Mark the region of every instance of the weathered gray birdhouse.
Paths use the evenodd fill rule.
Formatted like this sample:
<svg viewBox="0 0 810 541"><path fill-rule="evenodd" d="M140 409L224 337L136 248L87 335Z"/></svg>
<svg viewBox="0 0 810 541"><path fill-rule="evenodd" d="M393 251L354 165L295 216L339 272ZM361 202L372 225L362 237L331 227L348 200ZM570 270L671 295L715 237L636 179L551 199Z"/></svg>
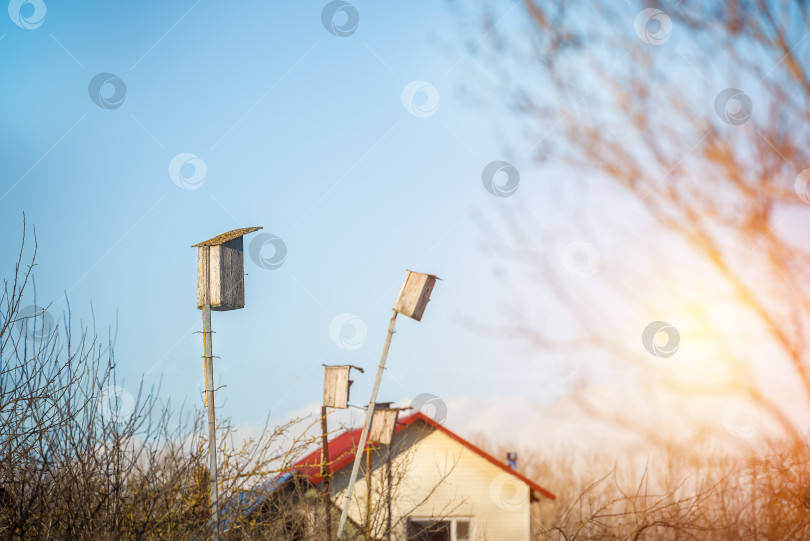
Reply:
<svg viewBox="0 0 810 541"><path fill-rule="evenodd" d="M347 365L329 366L325 365L324 391L323 406L340 409L346 409L348 406L350 387L353 382L350 378L350 371L353 367L362 373L364 369L351 365Z"/></svg>
<svg viewBox="0 0 810 541"><path fill-rule="evenodd" d="M389 403L375 405L369 435L369 441L376 442L385 445L390 445L394 436L398 414L401 408L391 408Z"/></svg>
<svg viewBox="0 0 810 541"><path fill-rule="evenodd" d="M192 246L198 248L198 275L197 302L198 308L202 308L205 304L210 304L212 310L223 311L238 309L245 307L244 284L244 268L243 235L256 231L262 227L252 227L233 230Z"/></svg>
<svg viewBox="0 0 810 541"><path fill-rule="evenodd" d="M415 272L409 270L394 307L395 311L418 321L420 321L430 297L434 284L438 278L434 275Z"/></svg>

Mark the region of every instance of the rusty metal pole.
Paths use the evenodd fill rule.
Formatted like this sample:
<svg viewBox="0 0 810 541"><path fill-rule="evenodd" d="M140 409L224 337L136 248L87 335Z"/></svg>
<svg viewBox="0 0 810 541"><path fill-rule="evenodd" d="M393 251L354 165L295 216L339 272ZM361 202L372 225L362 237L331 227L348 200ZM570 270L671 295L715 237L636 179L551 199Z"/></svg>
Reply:
<svg viewBox="0 0 810 541"><path fill-rule="evenodd" d="M211 509L212 531L212 537L213 541L219 541L219 515L217 481L216 433L213 376L212 336L211 323L211 310L208 283L210 279L210 247L204 247L206 264L205 273L205 303L202 310L203 328L205 384L205 395L208 414L209 448L209 493Z"/></svg>
<svg viewBox="0 0 810 541"><path fill-rule="evenodd" d="M386 339L383 350L370 400L366 413L366 418L355 455L355 459L352 470L343 507L337 535L337 539L341 540L344 529L345 523L348 517L348 512L354 487L359 469L360 464L363 458L365 446L374 411L377 395L381 382L382 375L384 371L388 353L396 322L397 313L395 310L390 322Z"/></svg>
<svg viewBox="0 0 810 541"><path fill-rule="evenodd" d="M322 435L322 462L321 473L324 484L324 493L323 495L324 501L326 528L326 537L327 541L332 541L331 504L331 482L329 468L328 434L327 415L327 410L326 406L322 406L322 417L321 421Z"/></svg>

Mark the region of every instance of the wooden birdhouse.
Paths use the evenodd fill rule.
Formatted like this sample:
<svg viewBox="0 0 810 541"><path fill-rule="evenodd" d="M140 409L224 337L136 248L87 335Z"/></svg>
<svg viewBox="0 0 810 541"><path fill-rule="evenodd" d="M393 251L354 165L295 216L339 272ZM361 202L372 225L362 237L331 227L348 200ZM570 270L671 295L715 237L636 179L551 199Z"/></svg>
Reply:
<svg viewBox="0 0 810 541"><path fill-rule="evenodd" d="M346 409L348 406L350 387L353 382L350 378L350 371L353 367L363 373L361 368L350 365L342 365L338 366L325 366L324 394L323 401L323 406L340 409Z"/></svg>
<svg viewBox="0 0 810 541"><path fill-rule="evenodd" d="M409 270L394 307L395 311L418 321L420 321L429 300L434 284L438 278L434 275L415 272Z"/></svg>
<svg viewBox="0 0 810 541"><path fill-rule="evenodd" d="M220 311L239 309L245 307L244 282L244 268L243 235L256 231L262 227L252 227L233 230L192 246L198 248L198 270L197 307L202 309L205 304L210 304L211 310Z"/></svg>
<svg viewBox="0 0 810 541"><path fill-rule="evenodd" d="M375 405L368 441L376 442L385 445L390 445L394 436L398 414L401 408L391 408L389 403Z"/></svg>

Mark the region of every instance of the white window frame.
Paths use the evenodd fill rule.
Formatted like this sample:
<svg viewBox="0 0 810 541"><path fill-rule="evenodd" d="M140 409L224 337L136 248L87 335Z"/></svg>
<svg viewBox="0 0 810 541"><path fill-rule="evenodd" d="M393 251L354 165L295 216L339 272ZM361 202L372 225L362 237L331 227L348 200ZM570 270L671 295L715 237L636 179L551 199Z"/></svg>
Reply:
<svg viewBox="0 0 810 541"><path fill-rule="evenodd" d="M408 533L408 528L410 525L411 521L426 522L450 522L451 526L451 541L458 541L456 527L457 529L457 521L466 521L470 523L469 536L469 541L474 541L475 537L475 528L476 522L473 516L432 517L426 516L410 516L407 521L406 528L406 537Z"/></svg>

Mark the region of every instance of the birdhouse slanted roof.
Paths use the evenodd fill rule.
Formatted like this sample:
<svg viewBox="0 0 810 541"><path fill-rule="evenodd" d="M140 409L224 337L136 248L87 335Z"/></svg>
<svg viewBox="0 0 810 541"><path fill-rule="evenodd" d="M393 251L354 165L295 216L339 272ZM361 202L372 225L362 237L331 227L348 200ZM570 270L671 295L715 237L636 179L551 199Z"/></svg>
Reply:
<svg viewBox="0 0 810 541"><path fill-rule="evenodd" d="M435 275L428 273L419 273L418 271L414 271L406 268L406 271L410 273L423 274L436 279L437 280L442 281L444 280Z"/></svg>
<svg viewBox="0 0 810 541"><path fill-rule="evenodd" d="M223 244L233 239L253 232L263 228L261 227L249 227L247 228L242 228L229 231L216 236L212 238L191 246L193 247L215 246Z"/></svg>

